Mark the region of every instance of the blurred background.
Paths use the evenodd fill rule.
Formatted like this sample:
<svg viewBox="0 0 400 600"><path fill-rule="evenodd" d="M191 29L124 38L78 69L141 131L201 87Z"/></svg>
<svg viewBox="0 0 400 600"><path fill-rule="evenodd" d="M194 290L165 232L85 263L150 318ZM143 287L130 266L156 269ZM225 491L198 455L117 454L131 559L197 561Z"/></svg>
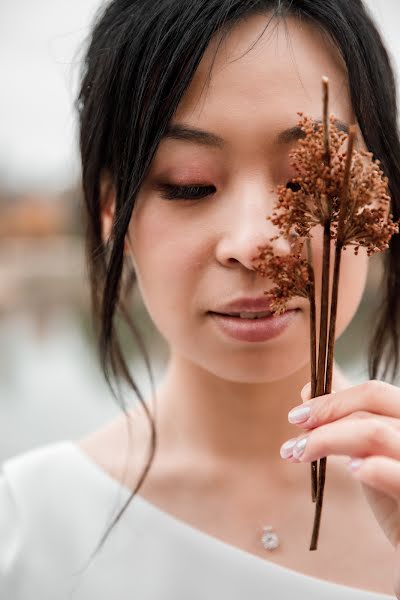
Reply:
<svg viewBox="0 0 400 600"><path fill-rule="evenodd" d="M89 311L89 293L84 256L76 127L74 105L81 59L80 52L94 15L102 3L97 0L34 0L2 0L0 4L0 63L2 86L0 97L0 460L39 445L62 439L74 439L96 428L120 412L100 373ZM379 259L374 258L366 291L356 317L337 345L337 360L355 383L367 379L366 348L375 310L380 301L379 292L381 271ZM400 19L399 0L368 0L368 4L382 31L398 73L400 46L397 25ZM132 300L134 317L149 349L156 379L161 373L167 357L167 349L151 322L137 293ZM146 396L150 389L143 362L132 343L127 348L133 372Z"/></svg>

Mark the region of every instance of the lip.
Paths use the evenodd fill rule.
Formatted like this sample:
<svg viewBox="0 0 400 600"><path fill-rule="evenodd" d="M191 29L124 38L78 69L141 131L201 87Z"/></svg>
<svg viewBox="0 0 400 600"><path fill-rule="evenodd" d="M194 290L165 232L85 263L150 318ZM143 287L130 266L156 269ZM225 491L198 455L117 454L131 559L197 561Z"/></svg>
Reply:
<svg viewBox="0 0 400 600"><path fill-rule="evenodd" d="M223 333L229 337L240 341L253 342L263 342L277 337L283 333L290 325L300 311L300 309L288 309L284 314L267 316L259 319L243 319L213 312L208 313L212 320ZM235 312L234 307L228 312ZM256 308L252 310L262 310ZM268 308L263 309L268 311Z"/></svg>
<svg viewBox="0 0 400 600"><path fill-rule="evenodd" d="M212 311L213 312L221 314L225 313L240 312L244 311L249 312L264 312L270 310L271 300L268 300L265 295L264 296L253 298L249 297L245 297L239 298L228 303L223 306L219 307Z"/></svg>

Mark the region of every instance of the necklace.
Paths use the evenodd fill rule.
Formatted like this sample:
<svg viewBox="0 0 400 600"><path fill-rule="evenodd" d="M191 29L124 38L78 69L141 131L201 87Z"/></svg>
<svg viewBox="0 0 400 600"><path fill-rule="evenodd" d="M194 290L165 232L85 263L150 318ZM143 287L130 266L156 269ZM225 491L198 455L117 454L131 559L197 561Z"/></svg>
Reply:
<svg viewBox="0 0 400 600"><path fill-rule="evenodd" d="M265 549L270 550L270 551L276 549L280 543L278 535L273 531L273 527L271 525L263 526L263 533L261 537L261 541Z"/></svg>

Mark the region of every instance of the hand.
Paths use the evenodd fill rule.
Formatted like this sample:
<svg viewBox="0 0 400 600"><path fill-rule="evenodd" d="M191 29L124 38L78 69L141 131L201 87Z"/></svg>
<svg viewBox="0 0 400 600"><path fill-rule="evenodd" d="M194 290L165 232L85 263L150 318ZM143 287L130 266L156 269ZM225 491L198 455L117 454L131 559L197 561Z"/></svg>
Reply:
<svg viewBox="0 0 400 600"><path fill-rule="evenodd" d="M336 393L310 399L310 383L302 389L303 404L289 412L289 421L304 429L306 433L284 444L281 448L281 456L291 462L310 462L331 455L344 455L350 457L349 468L354 478L360 481L365 496L382 530L396 550L395 594L400 598L400 389L392 385L373 380ZM303 421L299 422L292 418L295 410L310 407L309 416L303 414Z"/></svg>

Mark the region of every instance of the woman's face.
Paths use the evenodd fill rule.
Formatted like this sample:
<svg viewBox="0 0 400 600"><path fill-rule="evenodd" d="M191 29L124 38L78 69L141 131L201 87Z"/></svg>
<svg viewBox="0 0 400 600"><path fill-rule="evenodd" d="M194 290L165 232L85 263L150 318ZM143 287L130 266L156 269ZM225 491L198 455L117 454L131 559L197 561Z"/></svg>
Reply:
<svg viewBox="0 0 400 600"><path fill-rule="evenodd" d="M286 377L306 366L309 361L309 312L307 299L295 298L290 305L297 311L291 313L288 325L274 338L252 341L232 337L211 312L236 312L227 304L245 298L265 298L262 293L273 284L257 274L252 261L259 245L265 244L277 232L266 218L271 213L276 196L274 189L279 184L285 184L294 174L288 155L295 142L281 133L297 125L299 110L316 119L322 119L321 78L325 74L330 80L330 112L347 124L354 122L345 69L331 43L314 26L289 18L286 31L283 22L271 22L263 36L255 43L269 19L268 15L256 15L237 25L219 48L209 84L206 77L217 45L213 39L171 123L208 132L203 134L173 133L163 139L139 194L129 229L130 247L144 301L155 324L174 352L221 378L241 382L269 382ZM337 335L348 325L360 301L366 280L367 258L363 251L356 258L351 250L343 254L340 289ZM206 186L206 190L194 190L194 199L166 199L162 186ZM321 277L322 228L315 228L313 241L314 259L317 282ZM280 239L274 242L276 253L291 253L290 242ZM241 321L237 326L252 328L254 324Z"/></svg>

